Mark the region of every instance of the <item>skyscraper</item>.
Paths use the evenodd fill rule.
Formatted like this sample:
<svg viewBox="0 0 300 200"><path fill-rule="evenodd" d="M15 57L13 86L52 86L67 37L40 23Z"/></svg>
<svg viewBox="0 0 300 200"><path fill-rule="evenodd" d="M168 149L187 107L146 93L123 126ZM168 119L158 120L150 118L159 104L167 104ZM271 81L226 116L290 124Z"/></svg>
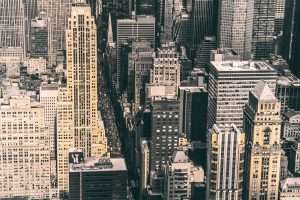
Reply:
<svg viewBox="0 0 300 200"><path fill-rule="evenodd" d="M173 0L163 0L161 1L162 17L162 31L161 40L163 43L172 41L173 23L173 7L174 5Z"/></svg>
<svg viewBox="0 0 300 200"><path fill-rule="evenodd" d="M23 0L24 8L24 17L25 35L26 53L30 50L31 42L30 36L31 32L31 27L32 19L33 19L39 15L39 10L38 12L37 4L38 0Z"/></svg>
<svg viewBox="0 0 300 200"><path fill-rule="evenodd" d="M150 70L153 65L153 60L154 48L151 47L151 42L132 42L132 49L128 56L129 63L128 66L128 80L127 93L129 102L133 102L135 112L139 111L139 107L145 105L145 89L146 83L149 83L150 77Z"/></svg>
<svg viewBox="0 0 300 200"><path fill-rule="evenodd" d="M229 0L219 0L218 29L218 48L231 48L237 52L241 57L242 59L246 59L250 58L251 54L252 36L253 14L254 4L254 0L239 0L235 1Z"/></svg>
<svg viewBox="0 0 300 200"><path fill-rule="evenodd" d="M193 0L192 3L192 31L193 37L192 44L197 45L199 45L206 36L210 36L215 35L216 27L217 16L217 12L215 8L215 0Z"/></svg>
<svg viewBox="0 0 300 200"><path fill-rule="evenodd" d="M120 93L121 91L119 90L123 87L121 81L121 73L124 67L120 61L121 61L121 49L122 45L127 44L128 44L132 41L146 41L150 42L150 43L153 48L155 45L155 18L152 16L139 15L135 16L135 15L130 19L121 19L117 20L117 89Z"/></svg>
<svg viewBox="0 0 300 200"><path fill-rule="evenodd" d="M59 88L57 102L57 115L56 119L57 129L57 144L56 142L57 148L57 180L58 190L61 197L69 190L69 150L74 147L74 132L73 113L72 111L73 105L68 94L67 88Z"/></svg>
<svg viewBox="0 0 300 200"><path fill-rule="evenodd" d="M38 10L41 11L46 12L47 15L50 20L51 31L49 37L50 46L49 51L49 61L52 65L56 63L56 59L57 51L60 50L65 50L66 48L66 37L65 39L68 19L70 17L71 9L72 4L73 0L59 0L61 1L53 0L38 0L37 3Z"/></svg>
<svg viewBox="0 0 300 200"><path fill-rule="evenodd" d="M95 21L91 14L91 9L86 3L79 3L73 4L71 15L68 22L68 28L66 32L67 56L67 87L60 89L57 108L58 112L57 118L58 134L57 143L58 141L58 187L60 192L68 191L68 169L69 165L68 160L68 155L70 148L74 148L82 150L85 157L94 156L102 156L107 153L107 143L104 130L100 122L101 118L98 113L97 77L97 38Z"/></svg>
<svg viewBox="0 0 300 200"><path fill-rule="evenodd" d="M25 36L24 13L24 7L23 0L0 0L0 57L18 57L19 59L23 59L25 55Z"/></svg>
<svg viewBox="0 0 300 200"><path fill-rule="evenodd" d="M67 81L68 95L70 95L73 105L74 129L75 147L83 150L85 156L100 156L106 153L106 140L104 131L100 125L100 119L97 110L98 106L97 83L97 37L95 20L92 16L90 7L84 3L78 3L73 5L71 15L68 22L68 28L66 32L67 48Z"/></svg>
<svg viewBox="0 0 300 200"><path fill-rule="evenodd" d="M190 142L195 141L200 141L204 144L206 143L207 127L207 114L208 98L208 94L207 90L203 87L183 87L179 87L180 111L180 132L184 134Z"/></svg>
<svg viewBox="0 0 300 200"><path fill-rule="evenodd" d="M276 0L276 5L275 20L275 24L274 31L276 35L281 34L282 34L283 29L283 25L284 21L285 13L286 0Z"/></svg>
<svg viewBox="0 0 300 200"><path fill-rule="evenodd" d="M48 129L45 122L44 109L42 105L36 102L31 102L30 97L26 96L13 96L8 101L0 103L0 142L0 194L0 198L3 199L17 196L35 199L45 199L49 198L50 186L50 157L49 134Z"/></svg>
<svg viewBox="0 0 300 200"><path fill-rule="evenodd" d="M284 57L288 62L290 66L292 72L298 77L300 77L300 24L300 2L296 0L292 0L294 1L288 1L286 5L287 5L286 12L286 19L284 27L284 41L286 45L285 45L283 50L284 56Z"/></svg>
<svg viewBox="0 0 300 200"><path fill-rule="evenodd" d="M253 30L252 49L254 56L255 59L264 59L269 58L271 53L273 53L274 39L274 35L276 8L276 0L254 0L254 5L253 26Z"/></svg>
<svg viewBox="0 0 300 200"><path fill-rule="evenodd" d="M249 101L245 108L244 123L244 129L247 136L247 163L245 164L246 168L245 193L244 199L265 199L267 200L278 199L280 175L280 165L281 157L280 136L281 127L280 110L280 103L276 98L274 94L267 84L261 81L259 82L254 90L249 93Z"/></svg>
<svg viewBox="0 0 300 200"><path fill-rule="evenodd" d="M42 57L46 59L48 58L48 50L49 42L48 44L49 38L48 39L49 35L50 24L48 18L44 16L34 18L31 22L30 41L30 45L28 48L29 53L30 51L30 56L34 58L38 58Z"/></svg>
<svg viewBox="0 0 300 200"><path fill-rule="evenodd" d="M207 199L214 200L230 199L234 200L238 200L242 199L242 187L243 182L245 142L245 134L241 132L234 124L230 125L219 125L215 124L211 130L210 130L208 146L208 161L207 174L208 178L207 187Z"/></svg>
<svg viewBox="0 0 300 200"><path fill-rule="evenodd" d="M158 170L163 168L172 157L173 153L177 150L179 138L179 104L176 98L156 97L152 99L151 107L152 105L151 129L151 133L150 150L151 148L150 157L150 170L153 171Z"/></svg>
<svg viewBox="0 0 300 200"><path fill-rule="evenodd" d="M56 122L57 106L58 90L58 86L55 84L45 84L40 87L40 104L44 106L45 122L46 126L48 127L49 135L51 159L51 172L55 174L56 162L55 163L56 157Z"/></svg>
<svg viewBox="0 0 300 200"><path fill-rule="evenodd" d="M269 84L271 88L275 90L277 75L277 73L271 66L264 62L251 61L225 60L223 61L211 61L208 86L208 93L209 97L208 104L208 128L212 127L214 123L221 124L235 124L237 128L242 129L243 127L243 108L248 100L249 91L255 87L260 80L265 80Z"/></svg>

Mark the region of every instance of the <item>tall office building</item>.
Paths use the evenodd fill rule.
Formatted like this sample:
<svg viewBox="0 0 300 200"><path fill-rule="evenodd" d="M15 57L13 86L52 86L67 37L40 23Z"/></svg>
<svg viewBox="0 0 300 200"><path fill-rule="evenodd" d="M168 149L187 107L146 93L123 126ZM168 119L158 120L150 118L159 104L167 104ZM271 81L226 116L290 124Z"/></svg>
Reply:
<svg viewBox="0 0 300 200"><path fill-rule="evenodd" d="M274 31L276 35L280 35L282 34L284 21L285 13L286 0L276 0L276 4L275 19Z"/></svg>
<svg viewBox="0 0 300 200"><path fill-rule="evenodd" d="M161 42L163 43L172 41L173 23L173 16L174 4L173 0L163 0L161 1L162 17L162 27Z"/></svg>
<svg viewBox="0 0 300 200"><path fill-rule="evenodd" d="M217 41L215 36L210 36L212 37L206 36L201 42L199 46L198 47L197 52L196 50L195 60L197 67L202 68L203 68L207 69L209 64L211 55L211 51L217 48Z"/></svg>
<svg viewBox="0 0 300 200"><path fill-rule="evenodd" d="M271 53L273 53L274 41L275 16L276 14L276 0L254 0L254 4L253 27L252 50L255 59L264 59L269 58Z"/></svg>
<svg viewBox="0 0 300 200"><path fill-rule="evenodd" d="M173 153L177 150L178 146L179 138L179 101L175 98L156 97L152 99L151 105L152 107L151 127L151 131L150 150L151 148L150 157L150 170L153 171L158 170L163 168L172 157Z"/></svg>
<svg viewBox="0 0 300 200"><path fill-rule="evenodd" d="M230 125L215 124L210 131L209 137L208 148L208 161L207 174L208 178L207 187L207 199L214 200L230 199L234 200L238 200L242 199L242 195L244 164L245 142L245 134L241 132L234 124Z"/></svg>
<svg viewBox="0 0 300 200"><path fill-rule="evenodd" d="M249 101L245 108L244 127L245 133L247 136L247 154L246 159L247 159L245 176L246 175L244 191L245 195L244 199L264 199L269 200L278 199L279 190L281 153L280 140L281 123L280 112L280 103L276 98L273 91L269 87L267 84L262 81L259 82L254 90L249 93Z"/></svg>
<svg viewBox="0 0 300 200"><path fill-rule="evenodd" d="M251 55L252 36L253 18L254 0L240 0L236 1L228 0L219 0L218 29L218 48L230 48L236 51L240 55L242 59L249 59Z"/></svg>
<svg viewBox="0 0 300 200"><path fill-rule="evenodd" d="M207 114L208 98L208 94L207 90L203 87L188 87L180 86L179 89L180 111L180 132L184 134L190 142L193 141L200 141L206 144L207 126Z"/></svg>
<svg viewBox="0 0 300 200"><path fill-rule="evenodd" d="M73 4L71 15L68 24L68 28L66 32L67 46L67 88L60 88L57 109L57 120L58 132L57 137L58 161L58 188L61 193L68 191L69 187L68 183L69 179L68 172L69 166L68 159L68 155L70 148L81 149L86 157L93 156L101 156L107 153L107 143L104 130L101 128L100 117L97 110L98 106L97 87L97 40L96 27L94 19L91 15L91 9L86 3L79 3Z"/></svg>
<svg viewBox="0 0 300 200"><path fill-rule="evenodd" d="M30 52L30 57L37 58L38 58L42 57L46 59L48 58L49 34L50 26L48 18L44 16L40 16L40 17L33 18L31 22L30 41L30 45L28 48L29 54Z"/></svg>
<svg viewBox="0 0 300 200"><path fill-rule="evenodd" d="M290 66L291 71L298 77L300 77L300 23L300 2L296 0L289 0L291 1L286 1L286 7L285 18L283 36L283 43L286 45L283 45L282 50L283 57L287 60Z"/></svg>
<svg viewBox="0 0 300 200"><path fill-rule="evenodd" d="M143 106L145 103L145 91L146 83L149 83L150 79L150 70L153 65L153 60L154 48L152 47L150 42L132 42L132 49L128 56L128 79L127 94L129 102L133 102L135 112L138 112L140 106Z"/></svg>
<svg viewBox="0 0 300 200"><path fill-rule="evenodd" d="M192 44L197 45L199 45L206 36L211 36L216 34L216 30L217 12L215 8L215 1L213 0L193 0L192 3L192 33L193 35Z"/></svg>
<svg viewBox="0 0 300 200"><path fill-rule="evenodd" d="M50 186L50 158L49 135L48 129L45 122L44 109L39 103L31 102L30 97L26 96L14 96L9 99L8 102L2 102L0 106L0 142L1 140L0 147L0 198L2 199L14 197L25 197L31 199L45 199L49 198Z"/></svg>
<svg viewBox="0 0 300 200"><path fill-rule="evenodd" d="M73 0L59 0L61 1L53 0L38 0L37 3L38 10L41 12L41 11L45 12L50 19L50 23L51 31L49 35L49 41L50 45L49 52L49 61L52 65L56 63L56 59L57 53L60 50L65 50L66 48L66 32L68 19L70 16L72 4Z"/></svg>
<svg viewBox="0 0 300 200"><path fill-rule="evenodd" d="M73 106L72 102L69 97L67 88L59 88L57 102L57 115L56 115L57 133L56 143L57 149L57 179L58 191L62 197L69 189L69 150L74 148L74 131L73 114L72 110Z"/></svg>
<svg viewBox="0 0 300 200"><path fill-rule="evenodd" d="M54 175L55 173L56 167L56 163L55 161L57 156L56 155L56 124L57 104L58 92L58 88L57 84L45 84L40 87L40 104L44 106L45 122L46 126L48 127L49 133L50 144L51 162L51 171Z"/></svg>
<svg viewBox="0 0 300 200"><path fill-rule="evenodd" d="M97 83L97 34L95 21L91 14L91 9L86 3L78 3L73 5L71 15L68 22L68 28L66 32L67 46L67 82L68 94L71 98L73 104L74 130L75 147L83 150L85 156L101 156L107 152L105 132L100 128L100 119L97 110L98 106Z"/></svg>
<svg viewBox="0 0 300 200"><path fill-rule="evenodd" d="M120 89L124 87L121 82L121 73L124 67L122 63L121 62L121 57L122 45L127 44L128 44L132 41L146 41L150 42L151 46L154 47L155 45L155 19L153 16L147 15L133 15L131 19L121 19L117 20L117 89L120 93Z"/></svg>
<svg viewBox="0 0 300 200"><path fill-rule="evenodd" d="M173 89L172 90L173 93L177 93L177 90L180 84L180 74L181 66L179 60L179 53L177 50L174 42L168 42L170 43L162 44L161 48L159 48L154 59L153 67L150 71L150 83L154 85L165 86L169 86Z"/></svg>
<svg viewBox="0 0 300 200"><path fill-rule="evenodd" d="M39 13L37 5L38 0L23 0L24 8L24 17L25 35L25 39L26 53L30 50L31 40L31 35L30 37L31 31L31 24L33 19L38 16Z"/></svg>
<svg viewBox="0 0 300 200"><path fill-rule="evenodd" d="M191 30L191 18L190 14L184 11L181 11L180 14L175 17L174 18L174 22L172 35L172 39L180 46L181 46L185 47L188 51L188 55L190 55L190 52L192 48L192 35L193 37Z"/></svg>
<svg viewBox="0 0 300 200"><path fill-rule="evenodd" d="M211 61L209 77L208 88L209 101L208 110L208 128L211 128L215 123L220 124L235 124L239 129L243 129L243 108L248 101L249 91L255 87L260 80L265 80L269 84L271 88L275 90L276 81L277 77L277 73L271 66L264 62L254 61L249 61L227 60L223 60Z"/></svg>
<svg viewBox="0 0 300 200"><path fill-rule="evenodd" d="M25 36L24 13L24 7L23 0L0 0L0 58L6 57L10 58L11 57L18 57L19 59L23 59L25 55Z"/></svg>

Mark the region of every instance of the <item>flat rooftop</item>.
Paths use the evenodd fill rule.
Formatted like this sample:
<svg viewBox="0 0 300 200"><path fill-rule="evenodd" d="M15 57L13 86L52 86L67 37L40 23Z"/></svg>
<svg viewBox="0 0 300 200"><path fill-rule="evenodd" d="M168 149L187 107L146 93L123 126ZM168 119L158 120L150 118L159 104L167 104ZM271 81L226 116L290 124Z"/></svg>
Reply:
<svg viewBox="0 0 300 200"><path fill-rule="evenodd" d="M219 71L272 71L276 72L275 71L270 65L265 62L261 61L211 61L211 65L212 65Z"/></svg>
<svg viewBox="0 0 300 200"><path fill-rule="evenodd" d="M70 170L70 172L96 172L115 171L127 171L126 163L125 162L124 158L104 158L90 157L85 159L84 163L79 164L75 164L71 165Z"/></svg>

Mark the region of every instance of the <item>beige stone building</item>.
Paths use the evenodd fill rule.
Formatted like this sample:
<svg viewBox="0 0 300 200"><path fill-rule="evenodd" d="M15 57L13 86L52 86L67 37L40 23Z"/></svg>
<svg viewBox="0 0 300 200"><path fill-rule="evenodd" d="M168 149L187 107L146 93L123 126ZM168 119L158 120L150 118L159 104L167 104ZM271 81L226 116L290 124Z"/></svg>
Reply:
<svg viewBox="0 0 300 200"><path fill-rule="evenodd" d="M72 7L71 16L68 21L66 35L67 73L67 87L61 89L58 102L57 111L58 111L57 118L58 134L57 138L58 148L58 188L60 192L68 191L68 169L69 165L68 160L69 149L74 148L82 150L86 157L93 156L102 156L107 153L107 142L104 129L101 125L101 117L98 116L97 75L97 37L96 26L94 18L91 14L91 8L85 3L78 1L78 3L74 3Z"/></svg>
<svg viewBox="0 0 300 200"><path fill-rule="evenodd" d="M31 102L30 97L21 95L17 96L12 96L0 103L0 186L0 199L15 197L17 196L24 197L31 199L44 199L49 198L50 186L50 140L48 130L45 123L44 108L38 102Z"/></svg>
<svg viewBox="0 0 300 200"><path fill-rule="evenodd" d="M280 117L280 102L275 97L270 88L263 82L259 82L255 89L249 94L249 101L245 108L244 125L245 132L247 136L248 148L247 153L250 153L247 156L246 174L248 174L245 186L247 185L245 193L248 196L244 199L252 199L277 200L279 191L281 150L280 141L281 120Z"/></svg>
<svg viewBox="0 0 300 200"><path fill-rule="evenodd" d="M74 147L74 126L73 121L72 102L71 102L66 88L60 88L58 92L57 113L57 141L57 177L58 189L60 193L65 192L69 190L69 150Z"/></svg>

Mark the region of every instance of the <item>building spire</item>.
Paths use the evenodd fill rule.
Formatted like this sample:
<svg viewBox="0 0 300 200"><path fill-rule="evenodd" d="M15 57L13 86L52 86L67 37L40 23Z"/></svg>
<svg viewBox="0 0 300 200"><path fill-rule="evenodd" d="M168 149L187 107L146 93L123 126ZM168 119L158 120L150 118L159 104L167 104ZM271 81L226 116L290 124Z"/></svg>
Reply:
<svg viewBox="0 0 300 200"><path fill-rule="evenodd" d="M109 13L108 27L108 31L107 40L108 44L111 43L113 43L113 34L112 25L111 14Z"/></svg>

